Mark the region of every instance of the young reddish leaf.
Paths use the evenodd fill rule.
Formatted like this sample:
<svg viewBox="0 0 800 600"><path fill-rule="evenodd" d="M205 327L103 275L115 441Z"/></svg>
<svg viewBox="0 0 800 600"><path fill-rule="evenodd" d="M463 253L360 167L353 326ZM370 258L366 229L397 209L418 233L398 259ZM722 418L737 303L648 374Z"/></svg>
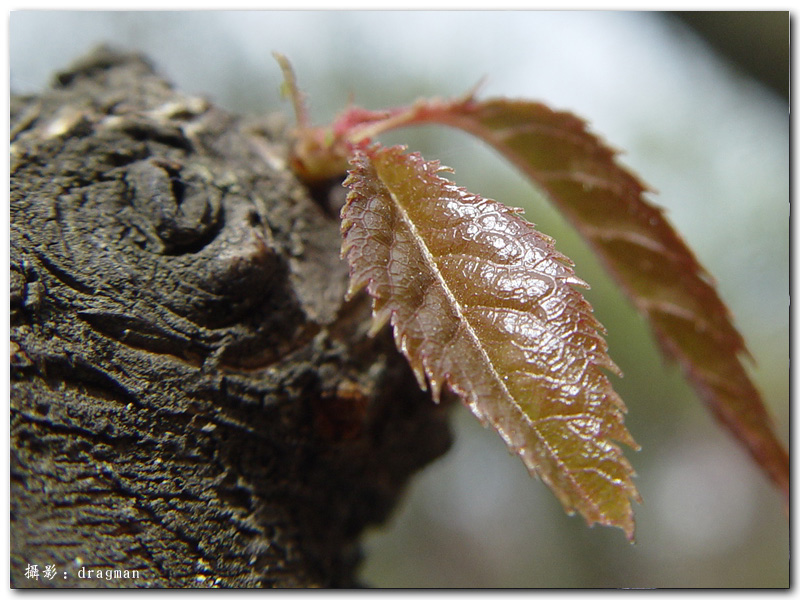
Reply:
<svg viewBox="0 0 800 600"><path fill-rule="evenodd" d="M365 286L373 299L374 331L390 320L398 348L406 355L422 388L430 386L435 401L446 383L484 424L491 424L531 471L548 484L568 512L579 511L588 522L619 526L632 540L634 525L630 499L640 500L631 478L634 472L614 440L636 447L623 422L624 406L601 369L618 370L607 354L601 326L574 285L586 285L574 275L570 261L553 248L553 241L517 215L519 211L471 194L436 174L442 170L436 162L426 162L418 154L405 155L400 147L384 149L364 146L355 149L346 185L351 189L342 212L343 254L351 264L350 296Z"/></svg>
<svg viewBox="0 0 800 600"><path fill-rule="evenodd" d="M743 339L732 324L729 312L715 291L712 277L707 274L658 208L644 201L645 185L616 163L614 153L588 131L584 122L570 113L554 111L540 103L500 99L478 102L470 95L454 101L418 101L413 106L384 113L366 113L360 109L344 113L333 128L349 127L348 135L351 140L363 140L394 127L437 122L465 130L489 143L543 189L586 240L641 313L647 317L666 356L676 359L717 418L743 443L789 501L789 456L778 439L761 397L739 359L746 351Z"/></svg>

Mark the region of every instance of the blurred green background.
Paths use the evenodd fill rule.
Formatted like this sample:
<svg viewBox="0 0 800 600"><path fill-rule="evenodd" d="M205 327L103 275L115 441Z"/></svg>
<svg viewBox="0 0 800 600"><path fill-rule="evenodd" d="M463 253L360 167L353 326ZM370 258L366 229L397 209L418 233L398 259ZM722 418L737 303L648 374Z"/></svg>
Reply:
<svg viewBox="0 0 800 600"><path fill-rule="evenodd" d="M419 96L458 96L486 76L480 95L534 98L582 116L658 194L654 196L715 279L756 360L752 370L784 441L789 441L789 190L788 13L709 13L677 14L614 12L152 12L37 12L12 12L10 20L10 74L12 92L35 92L48 84L52 75L101 41L146 52L166 77L184 91L208 97L232 111L255 113L291 110L277 95L281 74L270 53L275 49L290 57L318 123L331 119L353 97L362 107L377 108L407 103ZM455 180L472 191L526 209L526 215L577 263L577 274L593 286L588 295L609 334L610 354L626 375L612 382L630 409L626 423L643 450L626 453L635 466L644 503L636 507L637 543L630 546L618 529L587 528L579 517L567 517L546 487L530 478L519 460L509 455L498 435L484 429L460 406L452 410L456 444L447 455L417 476L390 524L366 536L363 581L377 587L787 587L789 583L789 524L780 497L746 455L715 423L676 368L660 359L648 329L602 272L582 242L519 175L478 142L458 132L426 128L385 136L384 142L403 143L456 169ZM752 65L736 59L734 53L763 56ZM696 35L705 31L714 46Z"/></svg>

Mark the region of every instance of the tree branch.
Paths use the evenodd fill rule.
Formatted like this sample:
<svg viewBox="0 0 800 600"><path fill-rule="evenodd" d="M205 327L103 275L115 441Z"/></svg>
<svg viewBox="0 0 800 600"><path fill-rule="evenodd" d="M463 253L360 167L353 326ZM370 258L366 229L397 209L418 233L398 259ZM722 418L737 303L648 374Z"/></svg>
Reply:
<svg viewBox="0 0 800 600"><path fill-rule="evenodd" d="M37 97L11 98L11 583L13 587L168 587L353 586L359 557L358 538L365 526L385 521L411 474L446 451L450 441L445 412L421 392L388 335L367 338L368 305L362 296L344 304L347 270L339 259L338 220L329 216L285 168L285 141L280 127L234 117L202 100L174 92L141 57L101 48L57 77L53 88ZM79 577L81 570L137 570L139 578ZM39 565L39 579L25 577L27 565ZM42 576L45 565L55 565L55 578Z"/></svg>

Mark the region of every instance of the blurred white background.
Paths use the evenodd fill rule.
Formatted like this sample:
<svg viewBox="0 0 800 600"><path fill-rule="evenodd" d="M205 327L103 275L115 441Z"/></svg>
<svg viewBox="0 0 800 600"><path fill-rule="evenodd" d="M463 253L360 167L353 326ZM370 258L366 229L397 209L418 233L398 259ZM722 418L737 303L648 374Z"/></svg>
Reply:
<svg viewBox="0 0 800 600"><path fill-rule="evenodd" d="M738 72L674 19L656 13L562 12L48 12L12 12L10 20L10 72L12 93L36 93L58 71L102 41L145 52L167 78L184 91L208 97L232 111L258 113L291 110L279 97L280 72L270 53L277 49L291 59L317 122L329 121L352 97L368 109L405 104L419 96L458 96L486 76L479 96L525 97L578 113L612 146L625 150L622 160L660 193L654 197L714 277L757 362L752 371L786 443L789 435L789 103ZM610 354L626 375L613 383L629 408L627 425L644 449L626 453L635 466L644 503L636 508L637 544L630 546L618 529L587 528L579 517L567 517L544 484L531 480L520 461L509 455L498 436L482 429L462 407L454 409L455 448L416 478L390 524L366 536L363 580L378 587L785 587L789 585L789 526L779 495L726 432L722 432L674 367L660 359L647 328L603 274L581 241L514 171L476 141L460 133L428 128L387 136L384 141L405 144L456 169L455 180L473 191L526 209L526 216L558 240L557 247L576 261L578 275L593 285L589 297L609 333Z"/></svg>

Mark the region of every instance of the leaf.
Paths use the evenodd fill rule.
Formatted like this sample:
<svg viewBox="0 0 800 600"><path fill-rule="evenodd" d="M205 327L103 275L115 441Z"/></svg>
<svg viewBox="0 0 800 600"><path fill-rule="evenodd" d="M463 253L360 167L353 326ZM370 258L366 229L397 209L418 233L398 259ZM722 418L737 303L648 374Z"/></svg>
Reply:
<svg viewBox="0 0 800 600"><path fill-rule="evenodd" d="M569 113L554 111L539 103L495 100L486 102L462 102L446 113L445 123L470 132L491 144L543 189L589 243L641 313L648 318L665 354L677 360L714 414L740 439L785 495L789 499L789 457L774 432L774 428L760 396L739 358L746 351L743 339L733 325L728 310L717 294L712 280L658 209L641 198L646 189L638 180L615 162L613 153L587 130L584 122Z"/></svg>
<svg viewBox="0 0 800 600"><path fill-rule="evenodd" d="M391 320L398 348L406 355L422 388L429 386L436 401L446 383L484 424L494 426L511 450L519 454L531 473L539 476L553 491L569 514L578 510L588 522L619 526L632 540L634 525L630 499L640 500L631 478L634 471L613 440L637 447L623 423L624 406L601 369L618 370L606 353L603 330L575 285L586 285L574 275L570 261L554 249L552 240L517 215L519 210L471 194L436 174L443 169L415 154L405 155L400 147L385 149L363 145L354 151L346 184L351 190L342 211L343 255L349 261L351 274L350 296L365 286L373 299L373 332Z"/></svg>
<svg viewBox="0 0 800 600"><path fill-rule="evenodd" d="M712 412L742 443L789 501L789 456L775 434L772 421L739 356L748 355L743 340L733 324L728 310L716 292L712 279L658 209L642 198L647 189L638 179L616 163L614 153L588 131L584 122L568 112L557 112L540 103L499 99L478 102L469 95L453 101L429 100L386 113L383 121L377 121L378 114L344 113L338 124L347 123L351 140L366 139L388 129L417 124L437 123L460 128L486 141L536 183L590 244L600 261L650 323L664 354L677 360Z"/></svg>

